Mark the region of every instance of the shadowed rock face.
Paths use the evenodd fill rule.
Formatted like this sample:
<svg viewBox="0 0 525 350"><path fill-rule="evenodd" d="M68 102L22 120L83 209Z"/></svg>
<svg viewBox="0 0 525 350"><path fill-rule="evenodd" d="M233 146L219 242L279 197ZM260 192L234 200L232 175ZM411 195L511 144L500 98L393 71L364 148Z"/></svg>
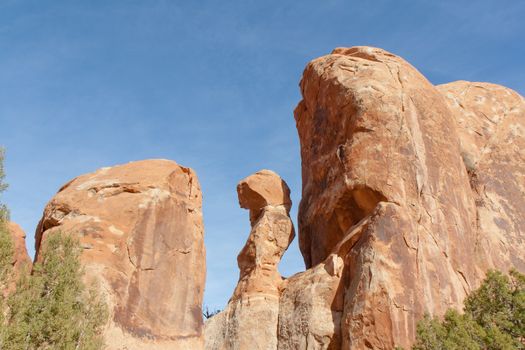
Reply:
<svg viewBox="0 0 525 350"><path fill-rule="evenodd" d="M477 287L488 268L508 269L512 265L524 271L525 246L523 218L525 213L524 129L525 109L523 98L511 90L490 84L460 82L434 87L415 69L404 60L383 50L369 47L339 48L330 54L310 62L305 70L301 84L303 99L296 108L295 117L301 143L303 190L299 213L299 231L300 247L308 268L317 269L335 256L344 261L338 293L343 293L341 304L336 292L329 295L334 322L334 333L327 345L348 349L391 349L396 345L409 346L415 335L415 325L425 312L441 315L448 307L459 307L467 293ZM349 241L343 250L340 242Z"/></svg>
<svg viewBox="0 0 525 350"><path fill-rule="evenodd" d="M111 317L105 336L108 349L198 349L203 347L201 307L205 280L205 256L201 207L201 191L196 175L192 170L167 160L146 160L103 169L76 178L63 186L46 207L36 233L36 247L37 255L41 242L50 232L60 230L79 238L83 249L81 258L86 270L86 279L97 281L109 304Z"/></svg>
<svg viewBox="0 0 525 350"><path fill-rule="evenodd" d="M283 280L277 269L278 264L295 235L289 212L291 206L290 193L287 185L275 172L262 170L241 181L237 187L239 202L242 207L250 210L251 231L247 241L237 258L240 271L239 282L225 310L208 320L206 324L206 349L261 349L277 349L277 332L280 290Z"/></svg>

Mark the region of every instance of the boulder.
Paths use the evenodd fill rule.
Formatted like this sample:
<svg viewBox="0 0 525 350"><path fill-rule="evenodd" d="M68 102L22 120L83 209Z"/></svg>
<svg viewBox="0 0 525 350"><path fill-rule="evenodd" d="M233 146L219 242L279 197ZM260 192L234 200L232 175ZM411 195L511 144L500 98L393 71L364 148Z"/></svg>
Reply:
<svg viewBox="0 0 525 350"><path fill-rule="evenodd" d="M110 319L105 332L107 349L203 349L202 318L201 310L205 279L205 255L201 206L202 198L199 184L195 171L168 160L146 160L100 169L95 172L80 176L65 184L47 205L36 232L36 246L37 256L42 241L53 231L61 231L79 238L83 251L80 258L86 270L86 281L96 281L109 306Z"/></svg>
<svg viewBox="0 0 525 350"><path fill-rule="evenodd" d="M240 206L250 210L251 231L244 247L239 254L237 259L240 272L238 284L225 310L206 321L206 349L214 350L227 349L242 350L246 349L263 350L277 349L278 338L277 334L279 311L279 300L283 279L278 271L278 264L295 235L293 225L289 215L291 205L290 192L287 185L276 173L264 169L241 181L237 187Z"/></svg>

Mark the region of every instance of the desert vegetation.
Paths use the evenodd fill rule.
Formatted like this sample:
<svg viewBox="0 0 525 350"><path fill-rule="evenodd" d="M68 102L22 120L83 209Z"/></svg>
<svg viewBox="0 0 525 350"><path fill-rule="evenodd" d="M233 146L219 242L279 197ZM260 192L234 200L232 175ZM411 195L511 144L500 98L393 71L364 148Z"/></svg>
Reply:
<svg viewBox="0 0 525 350"><path fill-rule="evenodd" d="M481 286L466 298L463 314L451 309L445 314L443 319L427 316L418 324L416 342L412 350L504 350L525 349L525 276L514 269L507 275L497 271L489 271Z"/></svg>
<svg viewBox="0 0 525 350"><path fill-rule="evenodd" d="M81 249L78 242L70 235L60 232L54 232L44 240L39 259L30 271L28 266L16 272L13 268L14 245L7 224L10 215L5 205L0 205L0 291L0 349L7 350L68 349L101 349L103 345L102 330L107 318L107 308L93 286L87 287L83 282L84 273L80 260ZM0 155L0 190L5 190L7 186L4 182L3 151Z"/></svg>

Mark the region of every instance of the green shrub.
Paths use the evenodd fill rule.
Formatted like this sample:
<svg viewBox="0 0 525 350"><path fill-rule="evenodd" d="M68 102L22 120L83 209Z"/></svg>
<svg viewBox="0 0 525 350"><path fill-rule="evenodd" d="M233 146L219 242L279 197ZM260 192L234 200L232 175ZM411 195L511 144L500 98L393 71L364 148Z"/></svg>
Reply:
<svg viewBox="0 0 525 350"><path fill-rule="evenodd" d="M9 316L8 325L3 348L8 349L82 349L89 350L103 348L103 342L101 332L107 318L107 312L105 304L101 301L94 288L86 289L82 280L83 272L80 262L80 246L71 236L56 232L49 235L42 244L39 261L34 265L32 276L22 276L18 281L15 293L8 298Z"/></svg>
<svg viewBox="0 0 525 350"><path fill-rule="evenodd" d="M416 342L413 347L414 350L504 350L525 349L525 275L521 274L515 270L511 270L508 276L496 271L489 271L480 288L469 295L465 301L464 314L460 314L454 310L449 310L441 320L427 316L418 324Z"/></svg>

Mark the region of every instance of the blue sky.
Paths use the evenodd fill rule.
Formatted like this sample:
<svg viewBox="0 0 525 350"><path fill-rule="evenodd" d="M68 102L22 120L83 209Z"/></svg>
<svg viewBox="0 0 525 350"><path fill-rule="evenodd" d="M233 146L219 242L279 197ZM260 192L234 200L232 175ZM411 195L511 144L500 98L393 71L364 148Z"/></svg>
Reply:
<svg viewBox="0 0 525 350"><path fill-rule="evenodd" d="M240 179L262 168L274 169L288 182L293 194L295 218L301 190L299 145L292 112L300 98L298 84L306 62L339 46L371 45L384 48L404 57L436 84L457 80L488 81L505 85L525 94L525 1L521 0L407 0L343 1L339 0L265 1L236 0L232 1L21 1L1 0L0 5L0 145L7 149L6 168L10 187L1 200L10 206L12 218L27 231L30 254L34 252L34 230L46 203L63 183L76 176L103 167L146 158L166 158L196 169L203 190L208 269L205 303L212 308L222 308L232 293L238 277L236 257L249 233L248 213L238 207L235 186ZM281 272L288 276L305 268L295 241L280 265Z"/></svg>

